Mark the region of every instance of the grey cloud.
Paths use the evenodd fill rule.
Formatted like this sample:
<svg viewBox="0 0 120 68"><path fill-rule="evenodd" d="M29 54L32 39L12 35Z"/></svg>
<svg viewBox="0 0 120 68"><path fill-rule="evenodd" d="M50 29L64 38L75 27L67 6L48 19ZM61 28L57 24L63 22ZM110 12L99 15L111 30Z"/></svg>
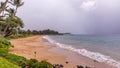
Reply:
<svg viewBox="0 0 120 68"><path fill-rule="evenodd" d="M18 14L23 20L25 23L26 24L25 29L46 29L48 28L60 31L61 32L67 32L83 34L107 34L120 33L120 14L120 1L118 0L95 0L96 2L96 9L89 11L84 10L80 8L80 5L86 0L28 0L30 1L24 0L25 1L25 5L19 9Z"/></svg>

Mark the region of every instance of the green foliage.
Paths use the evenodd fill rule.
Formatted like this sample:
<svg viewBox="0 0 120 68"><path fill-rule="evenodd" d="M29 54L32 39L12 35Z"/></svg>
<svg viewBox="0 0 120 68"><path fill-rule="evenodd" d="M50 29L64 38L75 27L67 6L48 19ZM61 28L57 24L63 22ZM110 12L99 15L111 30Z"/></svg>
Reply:
<svg viewBox="0 0 120 68"><path fill-rule="evenodd" d="M16 16L14 17L11 16L7 17L4 23L6 23L3 28L3 30L5 33L4 37L8 37L9 36L14 35L14 36L18 34L18 31L19 29L24 27L23 21L19 18Z"/></svg>
<svg viewBox="0 0 120 68"><path fill-rule="evenodd" d="M0 37L0 54L3 54L8 52L8 50L12 45L7 39L3 38Z"/></svg>
<svg viewBox="0 0 120 68"><path fill-rule="evenodd" d="M0 37L0 48L5 48L6 49L12 46L12 45L7 39L3 38Z"/></svg>
<svg viewBox="0 0 120 68"><path fill-rule="evenodd" d="M21 1L23 0L13 0L13 5L16 5L16 7L19 7L23 5L25 3Z"/></svg>
<svg viewBox="0 0 120 68"><path fill-rule="evenodd" d="M52 64L49 64L51 63L44 61L40 61L42 62L35 63L33 67L34 68L53 68Z"/></svg>
<svg viewBox="0 0 120 68"><path fill-rule="evenodd" d="M14 54L8 53L8 48L5 48L11 46L10 41L9 43L6 39L2 38L0 41L0 43L1 43L3 47L1 48L0 49L0 57L2 57L9 61L10 62L23 68L25 68L27 66L30 68L52 68L52 65L49 63L45 61L39 62L35 59L33 59L27 60L26 58L19 56L18 56ZM6 43L5 44L5 42L6 42Z"/></svg>
<svg viewBox="0 0 120 68"><path fill-rule="evenodd" d="M0 54L7 53L8 52L8 48L0 48Z"/></svg>
<svg viewBox="0 0 120 68"><path fill-rule="evenodd" d="M36 59L31 59L27 61L27 65L29 68L33 68L33 65L38 62Z"/></svg>
<svg viewBox="0 0 120 68"><path fill-rule="evenodd" d="M50 64L49 62L46 62L46 61L41 61L41 62L39 62L36 59L30 59L30 60L25 59L27 58L21 57L21 56L18 56L14 54L8 53L8 49L9 49L9 47L13 46L11 45L11 43L6 39L5 38L2 38L0 37L0 57L1 57L12 63L11 64L16 64L11 66L11 68L19 68L15 66L15 65L21 66L20 67L25 68L27 65L29 68L52 68L52 64ZM9 68L8 66L5 65L4 64L7 64L8 62L4 62L3 66L5 66L5 68ZM3 63L3 62L0 62L0 64ZM1 65L0 68L1 68ZM15 66L15 67L14 66Z"/></svg>
<svg viewBox="0 0 120 68"><path fill-rule="evenodd" d="M8 61L21 67L24 68L27 66L30 68L52 68L52 64L48 63L50 62L43 61L39 62L35 59L32 59L28 60L23 57L12 54L4 52L5 53L0 53L0 56L3 57L8 60Z"/></svg>
<svg viewBox="0 0 120 68"><path fill-rule="evenodd" d="M25 3L21 1L23 0L5 0L5 2L0 2L0 35L4 36L2 37L15 38L26 37L28 35L26 31L24 35L24 30L22 34L17 33L21 30L19 29L24 27L24 24L22 20L18 17L16 15L18 8L22 6ZM37 60L33 59L27 60L26 58L12 54L8 53L8 49L12 46L10 42L4 38L1 38L0 36L0 57L4 58L5 59L7 60L1 60L0 58L0 68L20 68L16 66L14 67L13 63L14 64L15 64L23 68L26 68L27 65L29 68L52 68L52 65L49 63L45 61L39 62ZM47 30L48 32L45 31L45 35L46 33L50 33L51 34L52 32L57 33L57 32ZM34 32L33 30L33 34L36 34L35 30ZM32 32L27 32L30 33ZM9 63L10 62L12 63Z"/></svg>
<svg viewBox="0 0 120 68"><path fill-rule="evenodd" d="M0 34L5 37L12 35L14 35L18 34L19 29L24 27L24 24L22 20L18 17L16 15L18 8L22 6L22 5L25 3L21 1L23 0L5 0L5 2L0 2Z"/></svg>
<svg viewBox="0 0 120 68"><path fill-rule="evenodd" d="M12 35L5 38L9 39L16 39L21 38L25 38L29 36L29 37L33 35L22 34L17 35L14 36Z"/></svg>
<svg viewBox="0 0 120 68"><path fill-rule="evenodd" d="M12 46L10 42L6 39L4 38L0 38L0 57L2 57L6 59L10 62L17 65L23 67L21 66L26 66L26 62L27 60L23 57L12 54L8 53L8 50L10 46Z"/></svg>
<svg viewBox="0 0 120 68"><path fill-rule="evenodd" d="M53 30L48 29L46 30L30 30L28 29L27 31L23 30L21 30L20 29L19 34L21 34L34 35L59 35L62 34L58 32Z"/></svg>
<svg viewBox="0 0 120 68"><path fill-rule="evenodd" d="M15 64L19 66L25 66L26 64L26 59L23 57L12 54L5 52L4 53L2 52L0 51L1 52L0 55L0 56L5 58L6 59L10 62Z"/></svg>
<svg viewBox="0 0 120 68"><path fill-rule="evenodd" d="M5 59L1 58L0 59L0 68L20 68L20 67L11 63Z"/></svg>
<svg viewBox="0 0 120 68"><path fill-rule="evenodd" d="M27 61L27 64L28 68L53 68L52 64L46 61L43 61L39 62L35 59L31 59Z"/></svg>

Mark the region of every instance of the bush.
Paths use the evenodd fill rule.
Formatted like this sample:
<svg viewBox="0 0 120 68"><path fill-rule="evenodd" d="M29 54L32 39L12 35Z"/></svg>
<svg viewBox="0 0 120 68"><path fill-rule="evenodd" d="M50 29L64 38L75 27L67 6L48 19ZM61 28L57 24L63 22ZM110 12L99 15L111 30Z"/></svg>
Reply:
<svg viewBox="0 0 120 68"><path fill-rule="evenodd" d="M18 34L20 35L16 35L12 36L12 35L5 38L9 39L13 39L24 38L29 36L31 35L23 34Z"/></svg>
<svg viewBox="0 0 120 68"><path fill-rule="evenodd" d="M49 64L51 63L44 61L40 61L42 62L35 63L33 67L34 68L53 68L52 64Z"/></svg>
<svg viewBox="0 0 120 68"><path fill-rule="evenodd" d="M12 46L11 44L7 39L3 38L0 37L0 48L8 48Z"/></svg>
<svg viewBox="0 0 120 68"><path fill-rule="evenodd" d="M43 61L39 62L35 59L31 59L29 60L28 60L27 64L28 68L53 68L52 64L48 63L50 62Z"/></svg>
<svg viewBox="0 0 120 68"><path fill-rule="evenodd" d="M38 62L36 59L31 59L27 61L27 65L29 68L33 68L33 65Z"/></svg>

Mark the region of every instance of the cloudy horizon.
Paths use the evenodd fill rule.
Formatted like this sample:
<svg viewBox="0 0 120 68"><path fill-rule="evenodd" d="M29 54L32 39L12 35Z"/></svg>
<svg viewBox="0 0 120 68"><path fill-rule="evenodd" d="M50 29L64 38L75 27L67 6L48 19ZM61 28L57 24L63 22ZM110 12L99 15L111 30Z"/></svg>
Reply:
<svg viewBox="0 0 120 68"><path fill-rule="evenodd" d="M51 29L56 30L60 32L68 32L76 34L120 34L120 14L120 0L29 0L31 1L22 0L25 2L24 6L22 6L19 10L17 15L20 16L25 24L25 29L34 29L38 30L47 29Z"/></svg>

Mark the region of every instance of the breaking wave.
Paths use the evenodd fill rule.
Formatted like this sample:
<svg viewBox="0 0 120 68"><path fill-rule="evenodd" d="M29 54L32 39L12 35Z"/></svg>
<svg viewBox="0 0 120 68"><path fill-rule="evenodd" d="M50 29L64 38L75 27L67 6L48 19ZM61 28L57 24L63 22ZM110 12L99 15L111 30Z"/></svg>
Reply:
<svg viewBox="0 0 120 68"><path fill-rule="evenodd" d="M77 49L69 45L63 44L56 41L52 39L48 36L44 36L43 38L45 39L50 43L56 45L56 46L61 48L70 50L77 53L90 58L99 62L103 62L111 65L117 68L120 68L120 62L117 61L113 59L109 56L107 56L97 52L93 52L85 49Z"/></svg>

